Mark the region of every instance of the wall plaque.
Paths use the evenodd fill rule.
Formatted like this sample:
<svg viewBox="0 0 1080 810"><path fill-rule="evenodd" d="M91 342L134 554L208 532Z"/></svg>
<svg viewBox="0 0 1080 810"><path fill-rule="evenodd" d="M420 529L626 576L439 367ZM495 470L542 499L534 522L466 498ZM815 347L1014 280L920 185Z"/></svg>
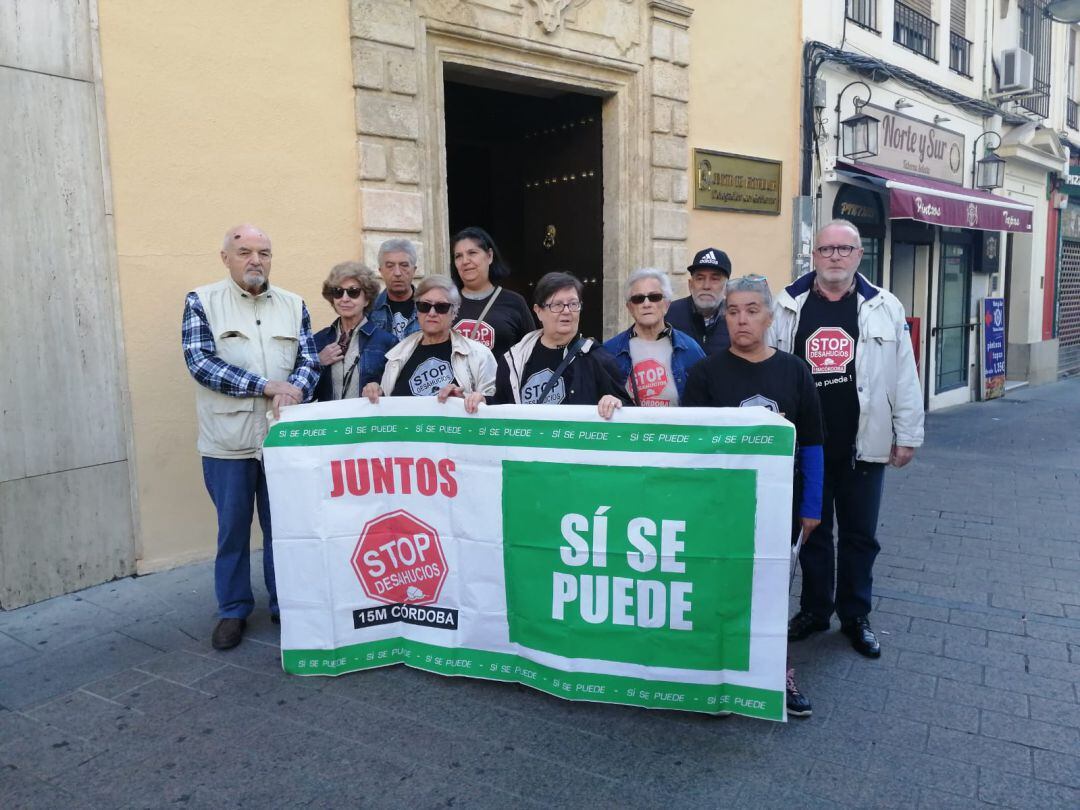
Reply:
<svg viewBox="0 0 1080 810"><path fill-rule="evenodd" d="M773 160L700 149L694 149L695 186L694 207L698 209L736 211L740 212L776 215L780 213L780 197L782 173L782 162Z"/></svg>

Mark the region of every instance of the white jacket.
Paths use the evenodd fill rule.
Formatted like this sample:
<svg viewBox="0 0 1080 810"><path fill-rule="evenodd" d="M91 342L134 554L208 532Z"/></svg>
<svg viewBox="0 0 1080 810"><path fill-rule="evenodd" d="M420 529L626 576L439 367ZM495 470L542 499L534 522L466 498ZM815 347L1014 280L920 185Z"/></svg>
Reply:
<svg viewBox="0 0 1080 810"><path fill-rule="evenodd" d="M856 442L856 459L867 462L888 463L893 445L920 447L924 437L924 415L921 389L902 304L889 292L870 283L860 274L856 274L859 337L856 351L855 374L860 410ZM812 288L816 274L810 271L776 295L773 311L773 322L766 340L780 350L795 354L794 343L802 307Z"/></svg>
<svg viewBox="0 0 1080 810"><path fill-rule="evenodd" d="M451 330L451 366L456 380L465 393L479 392L488 397L495 393L496 361L490 350L482 344ZM385 395L390 395L393 390L402 369L419 344L423 336L421 331L407 336L387 352L385 369L380 385Z"/></svg>

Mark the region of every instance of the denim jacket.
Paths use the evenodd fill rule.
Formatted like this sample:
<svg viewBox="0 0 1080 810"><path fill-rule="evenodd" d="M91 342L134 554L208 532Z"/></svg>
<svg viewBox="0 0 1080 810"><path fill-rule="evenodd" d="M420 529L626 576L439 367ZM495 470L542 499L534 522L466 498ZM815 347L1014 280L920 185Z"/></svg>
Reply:
<svg viewBox="0 0 1080 810"><path fill-rule="evenodd" d="M377 328L393 335L393 312L388 301L387 293L384 289L376 297L371 311L368 316L369 321ZM403 338L420 330L416 310L414 309L403 336Z"/></svg>
<svg viewBox="0 0 1080 810"><path fill-rule="evenodd" d="M365 337L365 342L360 355L357 371L360 391L369 382L381 380L386 361L386 352L396 344L394 337L389 333L377 328L370 317L358 329ZM333 386L330 367L322 367L322 373L315 389L314 397L316 401L333 401ZM336 340L334 323L314 335L316 350L318 352Z"/></svg>
<svg viewBox="0 0 1080 810"><path fill-rule="evenodd" d="M691 336L673 327L668 326L673 347L672 356L672 372L677 390L681 401L689 369L699 361L705 358L705 352ZM615 358L620 374L620 378L624 383L629 379L632 363L630 352L630 340L633 332L632 327L606 341L603 346Z"/></svg>

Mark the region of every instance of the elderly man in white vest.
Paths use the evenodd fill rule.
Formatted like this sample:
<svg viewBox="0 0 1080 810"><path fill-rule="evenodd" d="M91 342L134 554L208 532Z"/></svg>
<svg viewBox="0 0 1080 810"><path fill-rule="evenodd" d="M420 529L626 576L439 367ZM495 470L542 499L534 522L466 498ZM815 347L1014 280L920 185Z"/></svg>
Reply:
<svg viewBox="0 0 1080 810"><path fill-rule="evenodd" d="M239 644L254 603L250 579L250 529L256 504L263 535L263 570L272 621L278 622L270 511L260 451L268 429L267 408L278 417L280 407L310 400L320 369L306 306L301 297L269 284L272 245L266 234L252 225L242 225L227 231L220 255L230 277L187 293L181 340L188 369L197 382L198 449L202 457L205 484L217 511L218 527L215 584L219 619L211 639L215 649L229 649Z"/></svg>

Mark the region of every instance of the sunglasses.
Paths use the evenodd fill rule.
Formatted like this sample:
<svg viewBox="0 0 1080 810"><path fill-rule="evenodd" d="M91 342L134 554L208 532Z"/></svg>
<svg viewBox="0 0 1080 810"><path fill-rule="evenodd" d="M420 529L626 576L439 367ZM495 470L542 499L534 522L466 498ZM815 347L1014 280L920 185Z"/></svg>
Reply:
<svg viewBox="0 0 1080 810"><path fill-rule="evenodd" d="M329 291L331 295L335 300L340 299L347 294L349 298L354 300L360 297L363 293L362 288L358 287L345 288L337 287L331 287Z"/></svg>
<svg viewBox="0 0 1080 810"><path fill-rule="evenodd" d="M658 303L664 299L663 293L659 292L652 292L647 294L634 294L629 297L629 301L635 305L639 305L643 303L647 300L653 303Z"/></svg>
<svg viewBox="0 0 1080 810"><path fill-rule="evenodd" d="M432 302L420 300L416 302L416 307L417 311L423 314L428 314L433 308L437 314L444 315L450 312L452 304L448 302Z"/></svg>

